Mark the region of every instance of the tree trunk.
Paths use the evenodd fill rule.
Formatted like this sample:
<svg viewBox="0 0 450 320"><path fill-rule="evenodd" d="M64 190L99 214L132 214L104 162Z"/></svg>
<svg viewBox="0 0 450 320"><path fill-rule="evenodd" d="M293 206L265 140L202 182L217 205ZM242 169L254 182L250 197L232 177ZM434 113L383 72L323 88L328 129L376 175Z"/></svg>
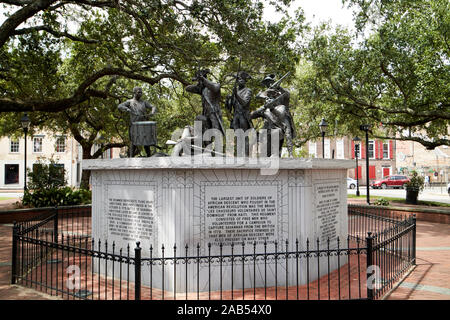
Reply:
<svg viewBox="0 0 450 320"><path fill-rule="evenodd" d="M90 179L90 171L86 170L83 170L80 184L80 188L89 190L90 188L90 183L89 185ZM83 160L92 159L92 156L90 152L92 147L92 145L90 146L83 146Z"/></svg>

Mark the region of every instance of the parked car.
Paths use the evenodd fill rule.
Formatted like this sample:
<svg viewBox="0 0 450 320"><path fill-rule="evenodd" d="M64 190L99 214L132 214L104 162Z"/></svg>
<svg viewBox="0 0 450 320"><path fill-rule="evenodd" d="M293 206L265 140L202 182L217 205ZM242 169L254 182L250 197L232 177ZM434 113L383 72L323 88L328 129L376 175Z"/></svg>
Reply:
<svg viewBox="0 0 450 320"><path fill-rule="evenodd" d="M371 182L370 186L374 189L383 188L381 189L394 188L406 188L406 184L410 181L407 176L401 175L392 175L385 177L382 179Z"/></svg>
<svg viewBox="0 0 450 320"><path fill-rule="evenodd" d="M357 185L357 181L356 180L351 178L347 178L347 187L350 189L355 189Z"/></svg>
<svg viewBox="0 0 450 320"><path fill-rule="evenodd" d="M450 197L450 181L447 185L448 193Z"/></svg>

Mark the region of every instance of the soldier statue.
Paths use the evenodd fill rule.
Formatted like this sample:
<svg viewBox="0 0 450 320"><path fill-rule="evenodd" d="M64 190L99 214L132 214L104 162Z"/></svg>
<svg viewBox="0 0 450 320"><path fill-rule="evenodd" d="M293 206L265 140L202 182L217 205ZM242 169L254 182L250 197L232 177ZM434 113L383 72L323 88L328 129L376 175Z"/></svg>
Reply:
<svg viewBox="0 0 450 320"><path fill-rule="evenodd" d="M234 86L232 94L227 97L225 107L233 113L233 119L231 123L231 129L241 129L245 131L253 127L252 123L250 119L250 111L249 111L252 92L246 85L246 81L252 77L245 71L239 71L236 78L236 85Z"/></svg>
<svg viewBox="0 0 450 320"><path fill-rule="evenodd" d="M251 77L247 72L243 71L239 71L236 76L236 82L231 95L227 96L225 104L226 109L233 113L233 118L231 122L230 128L234 130L242 129L244 133L249 129L253 128L252 122L250 118L250 103L252 95L252 90L245 86L247 79L251 79ZM249 145L250 145L249 137L245 137L245 156L249 156L250 149Z"/></svg>
<svg viewBox="0 0 450 320"><path fill-rule="evenodd" d="M154 115L157 111L156 107L150 104L149 102L141 100L142 94L142 87L134 87L133 90L133 98L122 103L118 105L118 109L130 113L130 121L129 132L131 144L130 151L130 157L134 157L137 152L138 146L133 144L133 140L131 128L134 122L147 121L149 115ZM147 157L150 157L150 145L144 145L144 147ZM146 110L151 108L151 113L147 114Z"/></svg>
<svg viewBox="0 0 450 320"><path fill-rule="evenodd" d="M290 93L280 86L281 80L285 78L289 73L288 73L275 83L275 75L271 74L265 77L262 83L267 89L257 94L257 98L264 99L266 104L251 113L250 117L251 119L260 118L264 119L263 129L267 129L267 156L271 156L271 132L278 131L279 135L279 156L281 156L282 145L286 139L289 156L293 157L293 140L295 137L295 131L292 117L289 108Z"/></svg>
<svg viewBox="0 0 450 320"><path fill-rule="evenodd" d="M212 82L211 80L207 79L207 75L211 72L208 68L197 72L196 77L192 80L197 82L197 84L188 85L185 89L188 92L197 94L201 95L202 103L202 109L203 107L202 115L206 117L207 119L206 123L207 129L218 129L225 136L225 131L223 126L222 115L220 107L221 94L220 89L221 89L220 84Z"/></svg>

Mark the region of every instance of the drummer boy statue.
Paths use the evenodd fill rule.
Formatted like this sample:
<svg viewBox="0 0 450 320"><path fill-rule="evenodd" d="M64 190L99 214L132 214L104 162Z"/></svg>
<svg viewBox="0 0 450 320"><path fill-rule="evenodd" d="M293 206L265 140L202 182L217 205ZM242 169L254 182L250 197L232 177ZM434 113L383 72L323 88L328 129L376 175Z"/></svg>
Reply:
<svg viewBox="0 0 450 320"><path fill-rule="evenodd" d="M134 87L133 90L133 98L122 103L118 105L118 109L122 111L130 112L130 123L129 132L131 144L130 153L130 157L133 157L136 153L138 146L134 145L132 136L131 127L134 122L147 121L149 115L154 115L156 112L156 107L152 105L146 101L140 100L142 96L142 87ZM143 145L148 158L150 155L150 145ZM151 109L151 113L147 113L145 109Z"/></svg>

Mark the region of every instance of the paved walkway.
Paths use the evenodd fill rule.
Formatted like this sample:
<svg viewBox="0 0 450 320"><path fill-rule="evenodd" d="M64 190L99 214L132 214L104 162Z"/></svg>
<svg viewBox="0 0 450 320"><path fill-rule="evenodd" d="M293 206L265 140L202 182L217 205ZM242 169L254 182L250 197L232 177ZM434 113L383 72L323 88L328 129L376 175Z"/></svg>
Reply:
<svg viewBox="0 0 450 320"><path fill-rule="evenodd" d="M450 225L419 221L417 223L417 265L413 272L397 287L387 299L414 300L450 300Z"/></svg>
<svg viewBox="0 0 450 320"><path fill-rule="evenodd" d="M0 210L12 210L16 208L15 203L21 199L18 198L12 198L14 199L0 200Z"/></svg>

